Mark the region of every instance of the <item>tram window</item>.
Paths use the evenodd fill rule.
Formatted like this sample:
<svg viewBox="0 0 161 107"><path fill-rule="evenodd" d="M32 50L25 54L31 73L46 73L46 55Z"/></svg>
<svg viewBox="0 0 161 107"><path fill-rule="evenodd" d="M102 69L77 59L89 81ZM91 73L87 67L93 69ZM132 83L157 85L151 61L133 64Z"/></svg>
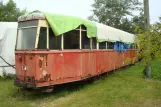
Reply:
<svg viewBox="0 0 161 107"><path fill-rule="evenodd" d="M71 31L70 31L64 34L64 49L79 49L79 31L77 30L73 30Z"/></svg>
<svg viewBox="0 0 161 107"><path fill-rule="evenodd" d="M90 49L90 40L87 36L87 35L86 31L82 31L82 49Z"/></svg>
<svg viewBox="0 0 161 107"><path fill-rule="evenodd" d="M99 49L106 49L106 42L100 42L99 45Z"/></svg>
<svg viewBox="0 0 161 107"><path fill-rule="evenodd" d="M132 43L130 46L130 49L132 49L133 45L132 47Z"/></svg>
<svg viewBox="0 0 161 107"><path fill-rule="evenodd" d="M34 49L35 48L35 44L36 38L37 28L29 28L23 29L24 28L18 30L18 34L17 49L19 50Z"/></svg>
<svg viewBox="0 0 161 107"><path fill-rule="evenodd" d="M38 49L46 49L47 47L47 28L45 27L41 27L40 29L39 40L38 45Z"/></svg>
<svg viewBox="0 0 161 107"><path fill-rule="evenodd" d="M54 49L52 50L56 49L55 50L61 49L61 36L55 36L55 35L50 27L49 32L49 49Z"/></svg>
<svg viewBox="0 0 161 107"><path fill-rule="evenodd" d="M114 49L114 43L112 42L107 42L107 49Z"/></svg>
<svg viewBox="0 0 161 107"><path fill-rule="evenodd" d="M92 49L96 49L96 46L97 42L96 38L92 38Z"/></svg>
<svg viewBox="0 0 161 107"><path fill-rule="evenodd" d="M130 49L135 49L135 45L133 44L131 44L130 47Z"/></svg>
<svg viewBox="0 0 161 107"><path fill-rule="evenodd" d="M18 24L18 28L22 27L33 26L38 26L38 22L40 21L37 20L32 20L28 21L20 22Z"/></svg>

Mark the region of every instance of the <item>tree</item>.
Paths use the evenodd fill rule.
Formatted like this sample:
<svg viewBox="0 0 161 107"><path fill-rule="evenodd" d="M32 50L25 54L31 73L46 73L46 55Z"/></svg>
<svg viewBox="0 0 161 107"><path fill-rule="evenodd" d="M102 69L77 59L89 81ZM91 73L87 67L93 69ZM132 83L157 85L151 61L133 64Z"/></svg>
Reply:
<svg viewBox="0 0 161 107"><path fill-rule="evenodd" d="M155 25L151 25L147 31L145 32L139 29L137 30L141 33L138 35L138 39L137 43L139 44L139 48L138 53L139 51L139 57L142 58L142 62L146 65L149 60L158 59L160 59L161 61L161 53L160 55L161 51L161 24L153 24ZM147 48L147 44L149 48L148 50Z"/></svg>
<svg viewBox="0 0 161 107"><path fill-rule="evenodd" d="M4 18L4 16L3 18L5 9L2 1L0 3L0 21L5 19Z"/></svg>
<svg viewBox="0 0 161 107"><path fill-rule="evenodd" d="M137 16L135 16L133 17L131 23L132 21L132 29L136 29L138 26L140 30L145 31L144 26L144 14L143 9L139 12L141 13ZM140 33L134 30L134 33L138 34Z"/></svg>
<svg viewBox="0 0 161 107"><path fill-rule="evenodd" d="M139 0L93 0L96 2L92 5L93 9L93 15L88 18L88 19L96 21L100 23L102 23L119 29L127 31L133 33L133 31L129 29L133 28L132 23L133 19L132 21L129 17L133 17L134 15L133 16L133 11L139 10L140 12L141 6L140 8L141 2L140 4Z"/></svg>
<svg viewBox="0 0 161 107"><path fill-rule="evenodd" d="M26 13L26 9L20 10L21 9L17 8L16 3L15 4L13 0L9 0L7 4L3 4L3 1L0 2L0 21L9 21L7 22L13 21L17 21L17 18L22 15Z"/></svg>

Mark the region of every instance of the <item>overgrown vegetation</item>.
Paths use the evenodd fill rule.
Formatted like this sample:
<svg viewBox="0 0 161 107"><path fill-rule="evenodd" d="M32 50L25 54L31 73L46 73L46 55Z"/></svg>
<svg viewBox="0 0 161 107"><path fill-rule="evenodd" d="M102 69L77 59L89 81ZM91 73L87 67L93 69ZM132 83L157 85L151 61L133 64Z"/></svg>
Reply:
<svg viewBox="0 0 161 107"><path fill-rule="evenodd" d="M133 66L125 70L121 71L115 72L102 79L100 79L91 83L87 82L83 84L71 84L63 85L55 87L55 89L53 93L43 93L38 90L27 90L18 88L13 85L13 80L1 81L0 82L0 107L36 107L80 107L84 106L91 107L125 107L154 107L152 106L159 107L161 104L161 92L160 94L161 86L161 81L150 79L152 80L147 80L143 78L142 71L145 68L140 64L136 64L136 66Z"/></svg>
<svg viewBox="0 0 161 107"><path fill-rule="evenodd" d="M159 64L160 64L161 58L161 53L160 55L161 51L161 24L158 23L158 24L151 25L147 31L145 32L139 29L139 26L137 29L138 33L139 32L137 44L139 45L139 48L138 52L139 58L143 59L142 60L142 65L143 63L145 67L147 64L152 66L152 75L153 77L158 79L161 80L161 71L158 70L161 68Z"/></svg>
<svg viewBox="0 0 161 107"><path fill-rule="evenodd" d="M158 58L156 59L161 59L161 53L160 55L161 51L161 24L155 24L151 26L148 31L144 32L140 31L138 32L142 32L138 35L138 41L137 41L139 45L139 56L142 58L144 59L141 61L146 62L149 60L152 60Z"/></svg>

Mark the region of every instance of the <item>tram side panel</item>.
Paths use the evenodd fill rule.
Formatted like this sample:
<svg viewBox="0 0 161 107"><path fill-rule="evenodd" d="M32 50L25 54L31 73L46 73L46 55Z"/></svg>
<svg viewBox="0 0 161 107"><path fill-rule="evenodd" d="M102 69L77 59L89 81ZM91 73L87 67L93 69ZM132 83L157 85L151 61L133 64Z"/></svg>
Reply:
<svg viewBox="0 0 161 107"><path fill-rule="evenodd" d="M81 74L81 77L82 79L92 77L90 76L96 75L96 56L95 52L82 52L84 53L79 53L81 54L80 61L81 65L80 63Z"/></svg>
<svg viewBox="0 0 161 107"><path fill-rule="evenodd" d="M98 74L102 73L107 72L109 68L108 63L109 63L109 59L108 52L106 51L97 51L96 56L97 54L97 58L96 62L97 66L96 64L97 72L96 70L97 74Z"/></svg>
<svg viewBox="0 0 161 107"><path fill-rule="evenodd" d="M124 61L125 63L127 58L134 58L136 54L135 50L128 50L128 51L121 53L116 52L118 51L102 51L72 52L62 52L64 51L54 53L50 53L44 52L40 53L30 54L20 55L22 54L16 55L16 62L17 60L16 67L17 81L28 82L34 82L35 85L36 83L36 87L48 86L57 84L61 84L70 82L77 81L97 75L124 66L128 64L123 64ZM35 80L33 81L30 79L34 78Z"/></svg>
<svg viewBox="0 0 161 107"><path fill-rule="evenodd" d="M32 54L28 54L30 55L21 53L20 54L16 54L15 56L16 66L16 79L22 81L33 81L34 77L35 77L36 69L35 65L36 61L36 55Z"/></svg>

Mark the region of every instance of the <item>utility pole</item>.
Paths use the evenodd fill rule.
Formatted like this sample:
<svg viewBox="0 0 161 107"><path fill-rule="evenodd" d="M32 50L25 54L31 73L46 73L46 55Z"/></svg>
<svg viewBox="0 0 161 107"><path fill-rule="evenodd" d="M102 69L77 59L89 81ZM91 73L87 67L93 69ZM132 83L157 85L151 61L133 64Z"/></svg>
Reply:
<svg viewBox="0 0 161 107"><path fill-rule="evenodd" d="M149 0L144 0L144 19L145 25L144 26L146 31L148 29L150 24L149 15Z"/></svg>
<svg viewBox="0 0 161 107"><path fill-rule="evenodd" d="M144 22L145 26L144 24L145 30L146 32L148 30L150 25L149 14L149 0L144 0ZM151 56L149 56L150 58L147 63L145 70L147 78L151 78L151 66L150 62L151 60ZM147 49L149 49L149 46L147 46ZM149 36L148 34L147 36Z"/></svg>

